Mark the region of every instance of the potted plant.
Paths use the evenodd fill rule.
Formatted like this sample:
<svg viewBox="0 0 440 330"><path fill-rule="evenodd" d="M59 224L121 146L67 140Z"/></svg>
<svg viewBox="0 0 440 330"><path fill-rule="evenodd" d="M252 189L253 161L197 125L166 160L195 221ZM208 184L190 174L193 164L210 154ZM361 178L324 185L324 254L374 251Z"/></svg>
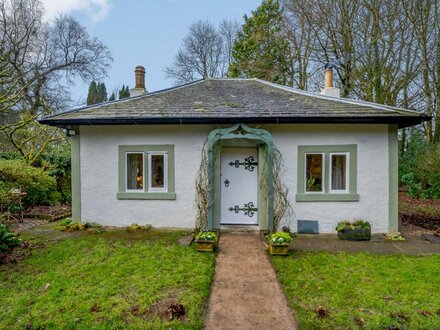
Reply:
<svg viewBox="0 0 440 330"><path fill-rule="evenodd" d="M218 237L216 233L212 231L202 231L197 234L195 238L196 250L199 251L203 251L212 252L218 240Z"/></svg>
<svg viewBox="0 0 440 330"><path fill-rule="evenodd" d="M357 220L353 222L347 221L343 221L339 222L336 228L337 234L338 232L338 237L342 240L360 241L371 240L371 225L368 221L362 220Z"/></svg>
<svg viewBox="0 0 440 330"><path fill-rule="evenodd" d="M288 248L292 240L292 236L287 232L278 232L271 234L269 237L269 250L272 256L273 255L288 255Z"/></svg>

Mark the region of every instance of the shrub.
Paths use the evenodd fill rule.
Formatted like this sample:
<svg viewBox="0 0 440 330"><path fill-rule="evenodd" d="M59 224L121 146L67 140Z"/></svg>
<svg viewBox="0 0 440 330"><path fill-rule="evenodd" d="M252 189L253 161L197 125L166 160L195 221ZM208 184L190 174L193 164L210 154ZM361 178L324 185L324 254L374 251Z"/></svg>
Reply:
<svg viewBox="0 0 440 330"><path fill-rule="evenodd" d="M202 231L198 233L195 238L197 240L202 240L213 241L217 242L218 241L218 237L216 233L212 231Z"/></svg>
<svg viewBox="0 0 440 330"><path fill-rule="evenodd" d="M82 223L72 223L70 224L69 224L62 229L62 231L66 232L83 231L84 231L88 228Z"/></svg>
<svg viewBox="0 0 440 330"><path fill-rule="evenodd" d="M420 197L429 198L440 199L440 143L435 146L431 146L427 152L420 158L417 164L417 168L420 181L422 185L422 192Z"/></svg>
<svg viewBox="0 0 440 330"><path fill-rule="evenodd" d="M0 224L0 253L6 253L8 252L15 247L20 246L22 242L22 240L18 238L16 234L10 231L8 227L2 224Z"/></svg>
<svg viewBox="0 0 440 330"><path fill-rule="evenodd" d="M411 172L406 174L402 175L401 180L401 184L405 185L408 189L408 194L413 197L419 197L422 191L422 185L416 177L415 173Z"/></svg>
<svg viewBox="0 0 440 330"><path fill-rule="evenodd" d="M52 205L59 202L59 194L56 190L56 180L48 174L42 169L33 167L20 160L12 160L0 159L0 203L4 202L9 198L11 189L15 189L19 188L27 194L24 199L24 205L35 205L37 204Z"/></svg>
<svg viewBox="0 0 440 330"><path fill-rule="evenodd" d="M408 194L414 197L440 199L440 144L430 144L426 143L422 134L416 131L412 133L409 145L399 160L399 173L400 183L404 185L408 188Z"/></svg>
<svg viewBox="0 0 440 330"><path fill-rule="evenodd" d="M387 241L405 241L405 239L401 234L400 232L393 232L386 234L385 237Z"/></svg>
<svg viewBox="0 0 440 330"><path fill-rule="evenodd" d="M98 223L94 222L82 222L72 223L72 219L68 218L63 221L59 224L62 226L60 229L65 232L82 231L84 231L91 228L102 228L102 225Z"/></svg>
<svg viewBox="0 0 440 330"><path fill-rule="evenodd" d="M354 228L360 227L364 229L371 229L371 224L367 221L360 219L353 222L351 222L346 220L339 222L336 228L336 231L351 230L356 229Z"/></svg>
<svg viewBox="0 0 440 330"><path fill-rule="evenodd" d="M269 240L270 243L277 244L290 244L292 240L290 233L284 232L277 232L270 235Z"/></svg>
<svg viewBox="0 0 440 330"><path fill-rule="evenodd" d="M149 224L143 226L135 223L128 226L127 225L126 230L127 232L144 231L148 231L152 226Z"/></svg>
<svg viewBox="0 0 440 330"><path fill-rule="evenodd" d="M85 222L83 223L86 228L86 229L91 228L102 228L102 225L96 222Z"/></svg>
<svg viewBox="0 0 440 330"><path fill-rule="evenodd" d="M49 149L40 156L35 165L35 166L43 168L48 174L56 179L56 184L59 195L61 202L66 203L71 203L71 163L70 144L67 144L60 147L54 147Z"/></svg>
<svg viewBox="0 0 440 330"><path fill-rule="evenodd" d="M71 218L67 218L62 221L60 223L61 226L65 227L72 223L72 219Z"/></svg>

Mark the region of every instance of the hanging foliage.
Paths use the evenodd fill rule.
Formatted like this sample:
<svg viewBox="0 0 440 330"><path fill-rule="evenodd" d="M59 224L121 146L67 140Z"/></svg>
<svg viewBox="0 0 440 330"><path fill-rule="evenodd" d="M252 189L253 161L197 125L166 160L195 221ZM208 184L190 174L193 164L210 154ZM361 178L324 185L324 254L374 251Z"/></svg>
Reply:
<svg viewBox="0 0 440 330"><path fill-rule="evenodd" d="M288 197L288 189L281 179L284 173L283 159L281 154L278 149L274 148L273 153L272 175L273 181L273 226L272 230L275 231L283 226L290 226L294 218L294 212ZM203 146L200 166L197 173L195 185L196 191L195 202L197 210L195 225L195 231L200 231L207 230L208 218L208 211L211 206L209 200L209 191L212 191L216 188L213 186L209 187L209 174L208 147L206 141ZM269 191L268 180L260 180L260 188L264 193L263 197L265 201L269 200ZM267 156L265 162L261 164L263 177L268 178L267 172L270 167L267 163ZM221 152L213 152L213 159L214 165L217 161L217 156ZM221 148L219 142L215 148Z"/></svg>
<svg viewBox="0 0 440 330"><path fill-rule="evenodd" d="M283 182L281 178L284 174L284 163L283 158L281 153L278 149L274 147L273 154L273 165L272 169L273 173L274 197L273 205L274 209L273 218L273 230L277 231L276 230L286 226L290 227L295 217L295 214L292 206L290 203L288 196L289 189L287 187Z"/></svg>
<svg viewBox="0 0 440 330"><path fill-rule="evenodd" d="M195 185L196 191L195 199L195 203L197 208L197 212L195 226L195 232L203 231L207 229L209 204L209 183L208 166L209 168L208 159L208 152L207 141L205 141L202 151L201 160L200 166L197 173ZM211 189L215 189L212 186Z"/></svg>

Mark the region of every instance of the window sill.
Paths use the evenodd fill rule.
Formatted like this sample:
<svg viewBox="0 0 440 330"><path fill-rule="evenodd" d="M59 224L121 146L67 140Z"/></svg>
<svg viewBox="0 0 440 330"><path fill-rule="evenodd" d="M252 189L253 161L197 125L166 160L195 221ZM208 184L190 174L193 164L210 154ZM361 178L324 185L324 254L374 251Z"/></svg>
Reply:
<svg viewBox="0 0 440 330"><path fill-rule="evenodd" d="M298 193L300 194L296 194L296 201L299 202L358 202L359 200L359 194L351 193L336 193L328 194L330 193L316 194L312 194Z"/></svg>
<svg viewBox="0 0 440 330"><path fill-rule="evenodd" d="M117 199L122 200L175 200L176 198L176 193L172 192L144 192L140 193L130 192L118 192L117 195Z"/></svg>

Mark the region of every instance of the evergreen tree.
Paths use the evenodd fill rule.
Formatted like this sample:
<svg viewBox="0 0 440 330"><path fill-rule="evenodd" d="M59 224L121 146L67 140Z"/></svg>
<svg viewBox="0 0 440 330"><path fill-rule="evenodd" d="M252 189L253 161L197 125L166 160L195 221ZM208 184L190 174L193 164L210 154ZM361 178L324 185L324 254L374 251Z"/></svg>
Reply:
<svg viewBox="0 0 440 330"><path fill-rule="evenodd" d="M107 101L108 99L108 97L106 87L104 83L98 83L97 88L97 102L95 103L102 103Z"/></svg>
<svg viewBox="0 0 440 330"><path fill-rule="evenodd" d="M283 32L283 10L278 0L264 0L258 8L254 11L250 17L244 16L245 23L243 25L234 44L232 53L233 61L229 68L229 76L234 77L254 77L281 84L288 85L292 85L293 81L291 69L291 52L288 40Z"/></svg>
<svg viewBox="0 0 440 330"><path fill-rule="evenodd" d="M128 84L127 86L123 85L121 89L119 91L119 99L123 99L129 97L130 95L129 88Z"/></svg>
<svg viewBox="0 0 440 330"><path fill-rule="evenodd" d="M111 97L110 95L109 101L115 101L116 100L116 96L114 92L112 92Z"/></svg>
<svg viewBox="0 0 440 330"><path fill-rule="evenodd" d="M95 81L93 80L90 84L89 86L87 100L87 105L92 105L98 103L96 102L97 94L97 85Z"/></svg>
<svg viewBox="0 0 440 330"><path fill-rule="evenodd" d="M105 102L109 99L108 98L106 87L104 83L97 83L93 80L90 84L88 92L87 101L87 105L91 105Z"/></svg>

